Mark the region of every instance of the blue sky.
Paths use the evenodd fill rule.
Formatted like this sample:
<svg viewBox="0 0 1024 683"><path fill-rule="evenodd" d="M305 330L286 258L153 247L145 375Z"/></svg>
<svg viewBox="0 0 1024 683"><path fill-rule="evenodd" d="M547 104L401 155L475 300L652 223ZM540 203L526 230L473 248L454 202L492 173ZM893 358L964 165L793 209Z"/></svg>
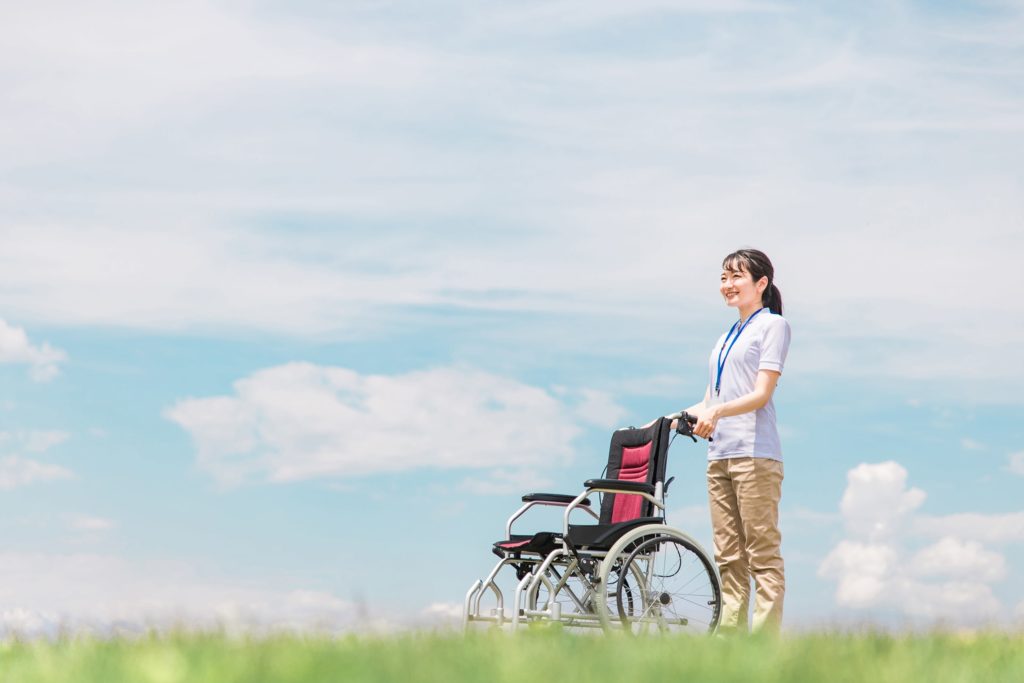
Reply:
<svg viewBox="0 0 1024 683"><path fill-rule="evenodd" d="M703 393L709 346L734 318L716 293L721 257L738 246L756 246L772 256L795 336L777 398L787 464L782 511L789 624L1019 623L1024 617L1024 433L1020 387L1024 374L1024 312L1015 260L1024 252L1024 6L1013 1L958 4L557 0L496 5L455 2L189 2L167 4L45 3L0 10L0 507L0 628L45 633L60 625L106 629L168 622L384 628L449 619L470 583L490 568L489 547L525 490L571 491L601 470L609 432L690 405ZM701 448L680 441L672 449L671 521L708 541Z"/></svg>

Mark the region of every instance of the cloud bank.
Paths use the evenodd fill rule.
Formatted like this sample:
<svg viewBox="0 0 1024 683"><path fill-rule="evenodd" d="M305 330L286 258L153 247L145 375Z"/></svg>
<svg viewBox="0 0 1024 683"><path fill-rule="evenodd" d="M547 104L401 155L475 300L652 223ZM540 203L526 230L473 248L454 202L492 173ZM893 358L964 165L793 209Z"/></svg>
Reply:
<svg viewBox="0 0 1024 683"><path fill-rule="evenodd" d="M1024 540L1022 513L991 515L969 513L940 516L921 515L917 511L927 496L922 490L907 486L908 471L894 460L875 464L862 463L847 473L847 485L840 507L848 537L837 544L819 565L818 576L836 580L836 605L872 614L929 622L940 620L954 624L1006 623L1013 610L998 599L992 588L1009 574L1005 556L986 545ZM920 538L936 539L921 547Z"/></svg>
<svg viewBox="0 0 1024 683"><path fill-rule="evenodd" d="M178 562L141 562L110 555L88 554L8 553L0 554L0 638L12 635L53 637L62 633L107 635L143 633L152 628L164 629L184 626L195 629L332 631L347 630L360 623L356 606L329 593L302 589L283 589L227 578L220 580L201 577L186 564Z"/></svg>
<svg viewBox="0 0 1024 683"><path fill-rule="evenodd" d="M582 408L590 420L616 416L615 405L591 391L574 398L470 368L445 367L399 375L364 375L346 368L294 362L258 371L236 382L233 395L184 399L167 409L165 416L185 429L195 441L198 466L224 484L236 484L254 480L285 482L325 477L339 479L422 468L496 470L496 479L489 482L473 480L466 486L481 491L522 483L532 469L562 466L573 457L572 441L583 430L575 408Z"/></svg>
<svg viewBox="0 0 1024 683"><path fill-rule="evenodd" d="M372 3L295 10L192 0L146 11L71 3L4 11L4 90L13 94L0 116L0 169L8 182L0 215L0 307L30 321L157 330L245 329L286 335L377 336L383 327L421 322L439 310L545 313L568 319L576 348L608 330L650 340L650 327L681 308L691 319L716 314L715 263L738 244L757 242L775 258L786 299L806 332L800 362L807 371L930 379L938 366L953 379L1001 378L1023 367L1024 315L1018 298L993 298L986 274L1005 255L1022 249L1019 148L1022 13L1013 4L974 14L874 5L870 13L758 2L525 2L500 6L439 2L398 13ZM1004 321L997 336L976 334L994 320ZM573 324L587 315L600 316L604 327ZM40 377L52 375L54 364L40 363Z"/></svg>

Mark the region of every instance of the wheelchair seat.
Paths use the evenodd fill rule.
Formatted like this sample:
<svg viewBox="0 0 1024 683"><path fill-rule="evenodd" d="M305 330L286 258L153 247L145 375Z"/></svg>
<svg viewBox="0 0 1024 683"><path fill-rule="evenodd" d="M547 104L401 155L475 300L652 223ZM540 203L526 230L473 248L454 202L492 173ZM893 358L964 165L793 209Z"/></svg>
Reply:
<svg viewBox="0 0 1024 683"><path fill-rule="evenodd" d="M510 539L494 542L492 550L498 557L505 557L509 552L519 555L526 553L546 556L559 546L563 538L567 539L570 545L580 550L607 550L623 535L629 531L640 526L652 524L664 524L663 517L640 517L630 520L613 524L579 525L571 525L567 538L560 532L541 532L531 535L512 535Z"/></svg>
<svg viewBox="0 0 1024 683"><path fill-rule="evenodd" d="M654 506L639 495L627 493L603 493L598 524L570 524L568 534L544 531L529 535L513 535L493 543L492 551L501 558L511 553L518 557L525 553L545 556L561 545L563 538L573 547L580 549L607 550L625 533L644 524L663 523L663 517L654 516ZM588 480L584 486L595 489L628 487L639 492L655 493L656 483L664 480L670 433L669 421L662 419L647 427L622 429L613 433L610 443L605 478ZM557 494L534 493L525 495L521 498L525 503L544 502L551 504L570 504L575 497ZM580 504L589 507L590 499L585 497Z"/></svg>

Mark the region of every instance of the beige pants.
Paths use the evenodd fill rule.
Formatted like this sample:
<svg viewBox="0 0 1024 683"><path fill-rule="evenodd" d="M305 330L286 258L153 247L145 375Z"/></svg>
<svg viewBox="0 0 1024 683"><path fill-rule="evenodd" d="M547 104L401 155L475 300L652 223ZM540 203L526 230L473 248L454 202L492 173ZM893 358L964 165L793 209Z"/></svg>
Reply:
<svg viewBox="0 0 1024 683"><path fill-rule="evenodd" d="M752 626L753 630L777 630L781 622L785 590L784 565L780 550L781 536L778 526L778 514L784 465L779 461L762 458L741 457L709 461L707 471L710 507L715 549L715 558L721 574L723 609L720 626L723 630L747 630L750 598L750 582L752 577L756 588L755 606Z"/></svg>

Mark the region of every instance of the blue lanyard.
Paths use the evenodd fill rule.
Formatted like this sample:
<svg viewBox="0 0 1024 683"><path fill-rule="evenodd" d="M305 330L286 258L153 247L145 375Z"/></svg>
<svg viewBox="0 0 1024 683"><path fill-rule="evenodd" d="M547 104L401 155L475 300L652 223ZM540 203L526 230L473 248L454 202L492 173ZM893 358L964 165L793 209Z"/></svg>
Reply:
<svg viewBox="0 0 1024 683"><path fill-rule="evenodd" d="M721 379L725 364L732 349L742 332L759 313L765 309L763 307L755 312L740 326L738 321L731 327L724 340L718 356L717 371L718 369L715 387L715 392L716 396L720 394ZM736 334L726 350L726 345L735 330ZM723 359L723 350L726 356Z"/></svg>

